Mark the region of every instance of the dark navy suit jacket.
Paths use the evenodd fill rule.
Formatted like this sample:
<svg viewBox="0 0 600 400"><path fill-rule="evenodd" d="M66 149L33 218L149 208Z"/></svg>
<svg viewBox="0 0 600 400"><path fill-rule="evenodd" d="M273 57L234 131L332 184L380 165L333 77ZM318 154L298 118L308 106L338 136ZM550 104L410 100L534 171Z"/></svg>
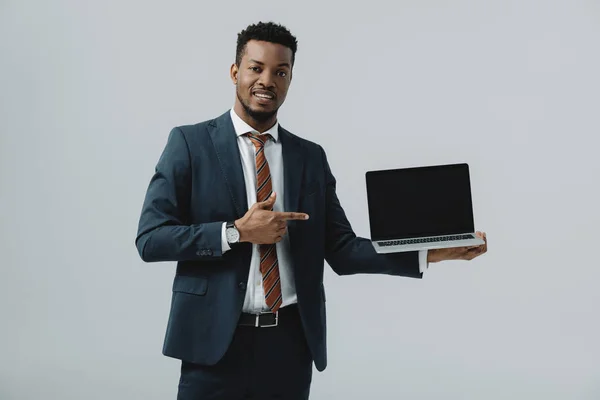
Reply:
<svg viewBox="0 0 600 400"><path fill-rule="evenodd" d="M212 365L220 361L231 341L243 306L251 256L251 244L243 243L222 254L221 229L223 222L241 218L248 209L242 168L236 136L229 111L216 118L194 125L176 127L172 130L150 181L144 201L135 242L141 258L146 262L177 261L177 266L172 288L171 307L163 349L163 355L199 364ZM336 195L336 181L330 169L322 146L296 136L281 127L278 131L282 146L285 198L284 211L296 211L310 214L307 221L287 221L299 310L306 337L316 368L321 372L327 365L325 292L323 284L324 260L339 275L374 273L420 278L418 252L379 255L367 239L356 237Z"/></svg>

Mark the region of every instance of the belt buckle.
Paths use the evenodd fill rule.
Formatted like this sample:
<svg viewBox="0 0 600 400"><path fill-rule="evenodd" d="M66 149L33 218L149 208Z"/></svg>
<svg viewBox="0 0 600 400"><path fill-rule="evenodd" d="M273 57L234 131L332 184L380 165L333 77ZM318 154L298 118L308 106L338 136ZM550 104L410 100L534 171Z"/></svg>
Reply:
<svg viewBox="0 0 600 400"><path fill-rule="evenodd" d="M259 322L259 317L262 315L266 314L270 314L272 312L263 312L259 314L256 314L255 325L255 327L274 327L278 326L278 316L279 310L278 310L274 313L275 315L275 323L273 324L261 325Z"/></svg>

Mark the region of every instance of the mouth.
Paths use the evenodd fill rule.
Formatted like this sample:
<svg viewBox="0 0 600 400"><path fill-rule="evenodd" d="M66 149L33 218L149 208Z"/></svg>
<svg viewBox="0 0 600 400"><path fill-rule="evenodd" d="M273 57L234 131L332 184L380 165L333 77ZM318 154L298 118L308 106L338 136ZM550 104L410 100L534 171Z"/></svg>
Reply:
<svg viewBox="0 0 600 400"><path fill-rule="evenodd" d="M270 104L274 102L276 97L274 93L266 90L254 90L252 93L253 97L256 99L259 104Z"/></svg>

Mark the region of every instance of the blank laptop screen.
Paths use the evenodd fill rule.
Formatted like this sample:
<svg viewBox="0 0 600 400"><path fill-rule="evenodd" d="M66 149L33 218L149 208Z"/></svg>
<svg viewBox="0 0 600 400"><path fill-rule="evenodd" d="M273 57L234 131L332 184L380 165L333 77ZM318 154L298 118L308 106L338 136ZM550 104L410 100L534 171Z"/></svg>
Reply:
<svg viewBox="0 0 600 400"><path fill-rule="evenodd" d="M367 172L366 177L369 217L372 240L385 240L429 236L448 235L460 233L470 233L474 231L469 173L468 164L455 164L457 165L434 166L393 170Z"/></svg>

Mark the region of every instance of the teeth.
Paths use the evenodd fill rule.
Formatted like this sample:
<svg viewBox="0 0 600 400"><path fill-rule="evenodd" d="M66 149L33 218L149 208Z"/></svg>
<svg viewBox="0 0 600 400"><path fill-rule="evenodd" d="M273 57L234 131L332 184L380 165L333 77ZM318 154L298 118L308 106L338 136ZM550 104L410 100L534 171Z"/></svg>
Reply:
<svg viewBox="0 0 600 400"><path fill-rule="evenodd" d="M262 98L268 99L272 99L273 97L269 95L256 93L255 92L255 96Z"/></svg>

